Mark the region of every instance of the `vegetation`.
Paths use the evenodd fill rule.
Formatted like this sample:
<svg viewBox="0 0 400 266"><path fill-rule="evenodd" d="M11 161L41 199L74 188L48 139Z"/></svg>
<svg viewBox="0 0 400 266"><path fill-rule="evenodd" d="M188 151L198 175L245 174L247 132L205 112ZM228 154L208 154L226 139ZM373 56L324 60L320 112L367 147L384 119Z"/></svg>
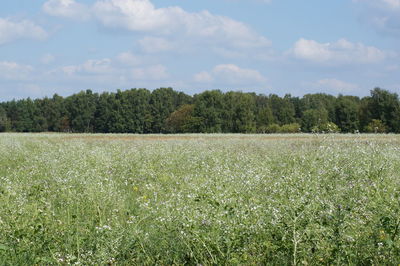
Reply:
<svg viewBox="0 0 400 266"><path fill-rule="evenodd" d="M377 88L371 91L371 96L361 98L353 96L333 96L325 94L307 94L301 98L288 95L282 97L272 94L268 96L253 93L208 91L192 96L166 88L161 88L151 92L145 89L134 89L112 93L107 92L100 94L88 90L65 98L57 95L50 98L16 100L0 103L0 132L8 131L15 132L54 132L119 133L247 133L306 132L371 132L375 133L386 132L400 133L400 102L397 94Z"/></svg>
<svg viewBox="0 0 400 266"><path fill-rule="evenodd" d="M379 265L396 265L400 260L400 137L393 135L217 135L145 135L9 134L0 134L0 260L2 265L185 265Z"/></svg>

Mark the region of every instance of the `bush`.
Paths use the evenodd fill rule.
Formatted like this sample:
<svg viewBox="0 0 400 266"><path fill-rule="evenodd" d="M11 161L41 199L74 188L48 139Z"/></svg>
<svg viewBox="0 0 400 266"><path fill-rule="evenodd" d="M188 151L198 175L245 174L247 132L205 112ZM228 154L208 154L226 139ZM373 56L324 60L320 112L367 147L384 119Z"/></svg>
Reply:
<svg viewBox="0 0 400 266"><path fill-rule="evenodd" d="M387 131L387 127L383 121L377 119L373 119L368 125L366 128L366 132L373 133L386 133Z"/></svg>
<svg viewBox="0 0 400 266"><path fill-rule="evenodd" d="M265 133L276 133L280 132L280 127L279 125L274 123L275 124L272 124L268 125L265 129Z"/></svg>
<svg viewBox="0 0 400 266"><path fill-rule="evenodd" d="M322 124L321 126L315 126L312 128L312 132L315 133L339 133L340 131L340 129L335 123L331 122L327 122L329 123Z"/></svg>
<svg viewBox="0 0 400 266"><path fill-rule="evenodd" d="M280 127L280 131L278 132L283 133L297 133L301 132L301 128L300 124L296 123L292 123L290 124L286 124Z"/></svg>

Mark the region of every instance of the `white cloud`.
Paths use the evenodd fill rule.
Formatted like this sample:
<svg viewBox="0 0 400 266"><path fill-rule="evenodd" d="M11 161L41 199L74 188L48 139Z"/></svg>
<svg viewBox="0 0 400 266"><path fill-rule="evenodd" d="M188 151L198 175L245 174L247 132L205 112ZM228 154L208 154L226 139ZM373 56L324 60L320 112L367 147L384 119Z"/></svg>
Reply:
<svg viewBox="0 0 400 266"><path fill-rule="evenodd" d="M108 0L104 1L97 1L94 5L94 13L103 25L107 27L118 28L123 28L134 31L149 31L162 28L167 24L171 24L171 19L168 14L180 8L162 9L157 10L151 2L147 0Z"/></svg>
<svg viewBox="0 0 400 266"><path fill-rule="evenodd" d="M43 40L47 38L47 34L45 30L39 26L32 22L28 20L17 21L13 21L9 19L0 18L0 45L14 41L20 39L28 39Z"/></svg>
<svg viewBox="0 0 400 266"><path fill-rule="evenodd" d="M341 39L333 43L319 43L313 40L300 39L295 43L293 47L288 53L290 55L298 59L315 63L332 65L341 64L366 63L376 63L382 61L387 58L390 54L372 46L367 46L361 43L354 43L350 42L345 39Z"/></svg>
<svg viewBox="0 0 400 266"><path fill-rule="evenodd" d="M267 80L259 71L251 69L241 68L239 66L232 64L221 64L216 66L209 72L203 71L194 75L194 80L197 82L209 83L214 82L227 84L232 85L251 85L265 83Z"/></svg>
<svg viewBox="0 0 400 266"><path fill-rule="evenodd" d="M99 81L112 84L120 84L121 82L130 83L136 80L146 80L150 81L155 80L162 80L169 77L166 67L160 64L152 65L139 65L140 61L134 55L129 52L124 52L112 59L108 58L100 59L94 59L88 60L81 64L65 66L48 73L56 76L59 75L73 79L88 81L92 81L94 83L98 83Z"/></svg>
<svg viewBox="0 0 400 266"><path fill-rule="evenodd" d="M147 35L138 42L145 52L153 53L173 50L183 52L176 47L190 47L194 49L207 47L223 56L219 51L226 51L230 54L236 53L243 57L262 51L271 50L271 42L263 36L257 33L246 24L224 16L215 15L207 11L195 12L189 12L177 6L162 8L156 8L150 0L98 0L88 7L73 0L48 0L43 6L43 10L50 15L74 19L93 18L103 27L109 29L138 32Z"/></svg>
<svg viewBox="0 0 400 266"><path fill-rule="evenodd" d="M256 33L246 25L241 22L231 19L227 17L214 15L207 11L192 13L186 11L179 7L156 8L149 0L102 0L95 3L93 7L93 13L98 20L104 27L122 29L133 31L165 35L179 34L180 37L198 38L201 40L207 40L213 42L222 42L231 46L249 48L266 47L270 46L270 41L264 37Z"/></svg>
<svg viewBox="0 0 400 266"><path fill-rule="evenodd" d="M96 60L88 60L82 64L80 65L74 65L62 67L62 71L66 74L69 75L82 74L86 75L89 74L109 74L113 72L113 68L111 66L111 59L105 58L104 59Z"/></svg>
<svg viewBox="0 0 400 266"><path fill-rule="evenodd" d="M23 80L28 78L33 71L34 70L32 66L26 65L22 65L15 62L5 61L0 61L0 78L8 80Z"/></svg>
<svg viewBox="0 0 400 266"><path fill-rule="evenodd" d="M143 50L148 53L154 53L172 50L174 46L171 42L163 38L155 37L144 37L143 39L139 40L139 43Z"/></svg>
<svg viewBox="0 0 400 266"><path fill-rule="evenodd" d="M52 16L62 17L80 20L85 20L89 18L90 17L90 13L88 7L73 0L50 0L46 2L45 2L42 8L44 12Z"/></svg>

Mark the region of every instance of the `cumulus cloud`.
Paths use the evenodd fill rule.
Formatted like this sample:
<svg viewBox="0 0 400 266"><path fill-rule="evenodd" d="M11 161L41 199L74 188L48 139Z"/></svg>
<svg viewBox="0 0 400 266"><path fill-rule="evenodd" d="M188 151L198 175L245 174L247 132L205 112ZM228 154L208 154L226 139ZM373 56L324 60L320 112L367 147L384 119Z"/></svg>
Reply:
<svg viewBox="0 0 400 266"><path fill-rule="evenodd" d="M179 7L156 8L149 0L102 0L95 3L93 7L93 13L98 20L104 27L125 29L125 30L167 35L179 33L189 37L196 37L215 41L222 40L234 46L241 47L264 47L270 45L270 41L264 37L256 33L246 25L241 22L231 19L227 17L214 15L207 11L195 13L188 12Z"/></svg>
<svg viewBox="0 0 400 266"><path fill-rule="evenodd" d="M26 79L32 74L33 70L34 70L32 66L19 64L15 62L5 61L0 61L0 78L8 80L22 80Z"/></svg>
<svg viewBox="0 0 400 266"><path fill-rule="evenodd" d="M204 71L200 72L194 75L194 81L203 83L207 83L214 82L227 84L232 85L251 85L265 83L267 80L259 71L251 69L241 68L239 66L232 64L222 64L216 65L210 72Z"/></svg>
<svg viewBox="0 0 400 266"><path fill-rule="evenodd" d="M90 17L90 13L89 9L86 5L75 2L77 1L71 0L50 0L46 2L45 2L42 8L44 12L52 16L54 16L75 19L80 20L84 20L89 18Z"/></svg>
<svg viewBox="0 0 400 266"><path fill-rule="evenodd" d="M46 31L42 28L34 23L28 20L17 21L13 21L9 19L0 18L0 45L14 41L20 39L29 39L42 40L46 39L48 35Z"/></svg>
<svg viewBox="0 0 400 266"><path fill-rule="evenodd" d="M373 46L367 46L361 43L354 43L350 42L345 39L341 39L333 43L320 43L316 41L304 39L302 38L295 43L293 47L288 53L290 55L298 59L314 63L331 65L340 64L369 63L376 63L382 61L387 58L389 54Z"/></svg>
<svg viewBox="0 0 400 266"><path fill-rule="evenodd" d="M104 26L114 28L124 28L133 31L148 31L164 29L166 25L171 25L171 19L170 14L183 11L178 7L162 9L155 9L154 5L149 0L107 0L105 1L98 1L94 4L93 9L95 15Z"/></svg>
<svg viewBox="0 0 400 266"><path fill-rule="evenodd" d="M228 17L215 15L207 11L197 12L188 12L181 8L175 6L163 8L156 8L150 0L98 0L92 6L88 7L73 0L49 0L43 5L43 9L47 14L74 19L79 19L93 17L105 28L140 32L157 36L158 37L146 37L142 39L140 44L144 47L148 44L149 38L159 38L160 35L165 36L179 36L180 39L190 39L195 42L197 41L223 44L225 46L248 49L269 47L272 43L266 38L258 34L244 23L234 20ZM171 47L167 44L163 43L160 47L145 48L149 50L166 49Z"/></svg>
<svg viewBox="0 0 400 266"><path fill-rule="evenodd" d="M206 51L219 56L227 58L255 59L264 61L269 60L274 56L272 49L271 41L256 32L249 26L244 23L225 16L215 15L206 10L199 12L189 12L178 6L172 6L158 9L150 0L96 0L92 5L83 5L74 0L48 0L43 6L43 10L50 15L75 19L90 18L107 31L126 32L135 32L138 37L137 44L146 54L168 52L188 54L194 51Z"/></svg>

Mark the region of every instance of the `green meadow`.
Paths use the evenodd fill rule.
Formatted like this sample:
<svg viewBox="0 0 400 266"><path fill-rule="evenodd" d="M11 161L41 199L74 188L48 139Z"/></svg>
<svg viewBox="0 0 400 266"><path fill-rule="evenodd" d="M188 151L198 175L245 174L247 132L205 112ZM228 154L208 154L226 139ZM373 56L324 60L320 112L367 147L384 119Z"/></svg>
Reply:
<svg viewBox="0 0 400 266"><path fill-rule="evenodd" d="M0 133L0 265L259 265L397 265L400 261L400 135L313 135L309 134L289 135L191 135L174 135L30 134Z"/></svg>

